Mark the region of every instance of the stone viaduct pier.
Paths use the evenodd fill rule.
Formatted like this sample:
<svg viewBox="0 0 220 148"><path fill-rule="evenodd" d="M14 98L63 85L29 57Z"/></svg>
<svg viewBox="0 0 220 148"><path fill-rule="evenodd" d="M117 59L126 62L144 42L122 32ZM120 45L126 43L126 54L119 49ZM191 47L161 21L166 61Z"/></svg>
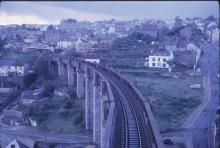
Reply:
<svg viewBox="0 0 220 148"><path fill-rule="evenodd" d="M163 146L156 123L154 119L148 103L144 101L142 97L132 85L120 75L98 64L91 63L80 59L77 59L55 55L51 55L49 59L49 71L52 76L61 78L62 82L66 85L76 87L76 93L79 98L85 98L85 116L86 130L89 130L93 132L93 141L97 148L105 148L128 147L136 147L163 148ZM124 104L129 103L128 106Z"/></svg>

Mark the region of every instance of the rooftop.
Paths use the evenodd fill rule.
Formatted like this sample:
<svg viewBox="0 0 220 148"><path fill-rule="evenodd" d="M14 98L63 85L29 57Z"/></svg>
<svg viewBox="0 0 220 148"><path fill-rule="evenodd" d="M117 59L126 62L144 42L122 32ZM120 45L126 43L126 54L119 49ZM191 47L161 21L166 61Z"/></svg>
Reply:
<svg viewBox="0 0 220 148"><path fill-rule="evenodd" d="M170 52L164 49L159 49L161 50L157 50L153 51L154 52L150 55L153 56L170 56Z"/></svg>
<svg viewBox="0 0 220 148"><path fill-rule="evenodd" d="M0 60L0 66L21 66L23 65L19 64L14 60Z"/></svg>

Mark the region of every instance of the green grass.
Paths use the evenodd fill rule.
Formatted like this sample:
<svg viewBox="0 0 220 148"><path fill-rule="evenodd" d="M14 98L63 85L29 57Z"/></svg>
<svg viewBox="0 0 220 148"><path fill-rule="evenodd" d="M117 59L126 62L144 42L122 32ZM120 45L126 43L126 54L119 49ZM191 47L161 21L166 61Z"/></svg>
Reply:
<svg viewBox="0 0 220 148"><path fill-rule="evenodd" d="M201 102L203 94L202 90L197 90L189 88L190 85L197 83L201 83L201 77L193 77L185 75L181 75L178 79L160 77L156 71L147 70L144 72L134 70L127 72L122 72L123 75L134 84L143 95L145 99L149 101L152 107L152 110L160 128L161 132L164 132L174 130L180 128L183 123L190 114Z"/></svg>

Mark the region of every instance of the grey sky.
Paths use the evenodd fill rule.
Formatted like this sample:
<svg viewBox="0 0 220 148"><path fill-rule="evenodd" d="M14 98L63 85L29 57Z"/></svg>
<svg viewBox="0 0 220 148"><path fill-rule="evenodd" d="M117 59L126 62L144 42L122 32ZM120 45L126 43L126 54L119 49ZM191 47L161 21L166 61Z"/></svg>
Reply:
<svg viewBox="0 0 220 148"><path fill-rule="evenodd" d="M70 2L55 2L49 1L47 2L2 2L0 7L1 13L0 24L6 23L5 21L11 22L10 21L14 20L14 23L18 22L34 20L44 23L58 23L61 19L70 17L75 18L79 20L86 20L93 21L98 20L109 19L114 18L122 20L136 19L153 18L160 18L165 20L169 20L179 16L182 18L195 16L204 18L212 15L219 17L219 5L217 1L163 1L159 2L153 1L148 2L142 1L106 1L100 2L96 1L90 2L86 1ZM11 16L14 19L9 20Z"/></svg>

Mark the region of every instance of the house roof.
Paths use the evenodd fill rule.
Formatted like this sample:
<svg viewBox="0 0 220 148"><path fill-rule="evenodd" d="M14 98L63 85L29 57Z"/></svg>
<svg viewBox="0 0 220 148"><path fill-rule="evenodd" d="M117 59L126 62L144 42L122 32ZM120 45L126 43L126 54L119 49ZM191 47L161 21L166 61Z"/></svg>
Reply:
<svg viewBox="0 0 220 148"><path fill-rule="evenodd" d="M170 56L170 52L164 49L160 49L162 50L157 50L152 53L151 56Z"/></svg>

